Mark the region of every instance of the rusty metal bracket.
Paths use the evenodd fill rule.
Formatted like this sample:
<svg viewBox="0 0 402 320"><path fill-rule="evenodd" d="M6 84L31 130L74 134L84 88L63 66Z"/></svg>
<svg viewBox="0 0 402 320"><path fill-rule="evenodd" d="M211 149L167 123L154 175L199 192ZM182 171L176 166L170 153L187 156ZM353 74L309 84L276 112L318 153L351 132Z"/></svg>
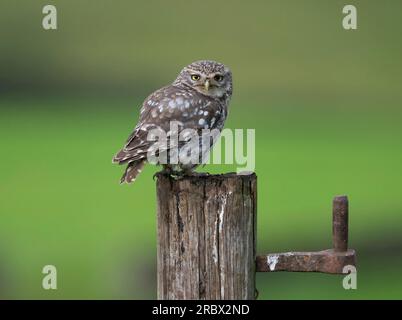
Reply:
<svg viewBox="0 0 402 320"><path fill-rule="evenodd" d="M343 274L344 267L348 265L356 266L356 252L352 249L348 249L348 200L347 196L338 196L333 199L333 249L313 252L296 252L276 253L264 255L260 255L256 257L256 272L274 272L278 271L299 272L318 272L334 274Z"/></svg>

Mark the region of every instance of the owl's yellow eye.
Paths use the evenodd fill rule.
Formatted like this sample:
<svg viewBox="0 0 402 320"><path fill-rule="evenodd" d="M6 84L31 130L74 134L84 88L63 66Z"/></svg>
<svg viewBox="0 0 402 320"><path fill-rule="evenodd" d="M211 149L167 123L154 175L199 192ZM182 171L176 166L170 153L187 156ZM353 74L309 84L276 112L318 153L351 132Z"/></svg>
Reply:
<svg viewBox="0 0 402 320"><path fill-rule="evenodd" d="M191 78L193 81L197 81L200 80L200 75L194 74L192 76L191 74Z"/></svg>
<svg viewBox="0 0 402 320"><path fill-rule="evenodd" d="M221 75L215 75L214 78L215 81L219 82L223 80L223 76Z"/></svg>

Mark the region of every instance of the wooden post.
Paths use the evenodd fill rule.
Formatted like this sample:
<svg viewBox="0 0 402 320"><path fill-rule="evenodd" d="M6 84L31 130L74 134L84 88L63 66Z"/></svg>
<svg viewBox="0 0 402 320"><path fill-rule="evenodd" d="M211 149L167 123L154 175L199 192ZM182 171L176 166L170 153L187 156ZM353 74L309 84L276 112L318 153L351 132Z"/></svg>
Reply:
<svg viewBox="0 0 402 320"><path fill-rule="evenodd" d="M157 175L157 212L158 224L157 269L158 299L255 299L255 271L256 213L257 195L256 177L255 173L240 175L231 173L222 175L191 176L181 178L177 180L161 174Z"/></svg>

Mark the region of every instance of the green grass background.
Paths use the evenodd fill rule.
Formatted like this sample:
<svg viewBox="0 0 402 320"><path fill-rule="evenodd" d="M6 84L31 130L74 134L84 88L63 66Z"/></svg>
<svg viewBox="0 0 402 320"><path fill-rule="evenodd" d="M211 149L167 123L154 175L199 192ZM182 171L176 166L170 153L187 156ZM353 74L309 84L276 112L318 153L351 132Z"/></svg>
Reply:
<svg viewBox="0 0 402 320"><path fill-rule="evenodd" d="M228 2L208 1L53 1L58 10L58 31L44 31L41 27L43 1L5 1L0 4L0 231L0 298L71 299L140 299L156 297L156 235L154 167L147 167L134 185L119 186L118 182L123 168L111 164L111 157L120 148L136 121L141 103L147 94L171 81L185 64L201 58L217 59L233 69L235 91L226 128L256 128L256 172L258 176L258 253L294 250L319 250L331 247L331 203L333 195L348 194L350 201L350 246L358 251L358 290L343 290L341 276L295 273L257 274L257 286L261 299L360 299L402 298L402 203L401 199L402 159L402 84L401 1L350 1L358 7L358 31L344 31L341 26L343 1L238 1ZM41 288L42 269L45 264L54 264L58 271L58 289L46 291ZM216 173L234 171L235 165L209 165L202 170Z"/></svg>

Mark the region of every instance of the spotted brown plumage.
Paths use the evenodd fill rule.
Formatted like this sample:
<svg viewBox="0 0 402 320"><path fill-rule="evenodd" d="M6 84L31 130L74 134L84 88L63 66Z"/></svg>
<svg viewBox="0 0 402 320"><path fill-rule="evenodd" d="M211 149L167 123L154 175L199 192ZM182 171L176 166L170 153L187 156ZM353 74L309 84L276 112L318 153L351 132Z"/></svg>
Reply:
<svg viewBox="0 0 402 320"><path fill-rule="evenodd" d="M226 119L228 106L232 93L232 78L230 70L224 65L217 62L204 60L195 62L184 68L173 83L156 91L147 97L142 106L138 123L122 148L113 158L114 163L128 165L121 179L121 183L134 181L147 161L148 152L155 142L150 141L148 135L152 130L158 128L169 134L173 134L169 131L173 121L178 123L178 134L182 133L187 129L194 129L199 135L203 129L216 129L220 132L223 128ZM189 174L198 164L179 163L175 164L163 164L164 169L172 173L176 173L184 171ZM171 152L176 146L179 152L186 142L180 141L175 141L169 139L166 150L160 152ZM213 144L212 139L209 148Z"/></svg>

